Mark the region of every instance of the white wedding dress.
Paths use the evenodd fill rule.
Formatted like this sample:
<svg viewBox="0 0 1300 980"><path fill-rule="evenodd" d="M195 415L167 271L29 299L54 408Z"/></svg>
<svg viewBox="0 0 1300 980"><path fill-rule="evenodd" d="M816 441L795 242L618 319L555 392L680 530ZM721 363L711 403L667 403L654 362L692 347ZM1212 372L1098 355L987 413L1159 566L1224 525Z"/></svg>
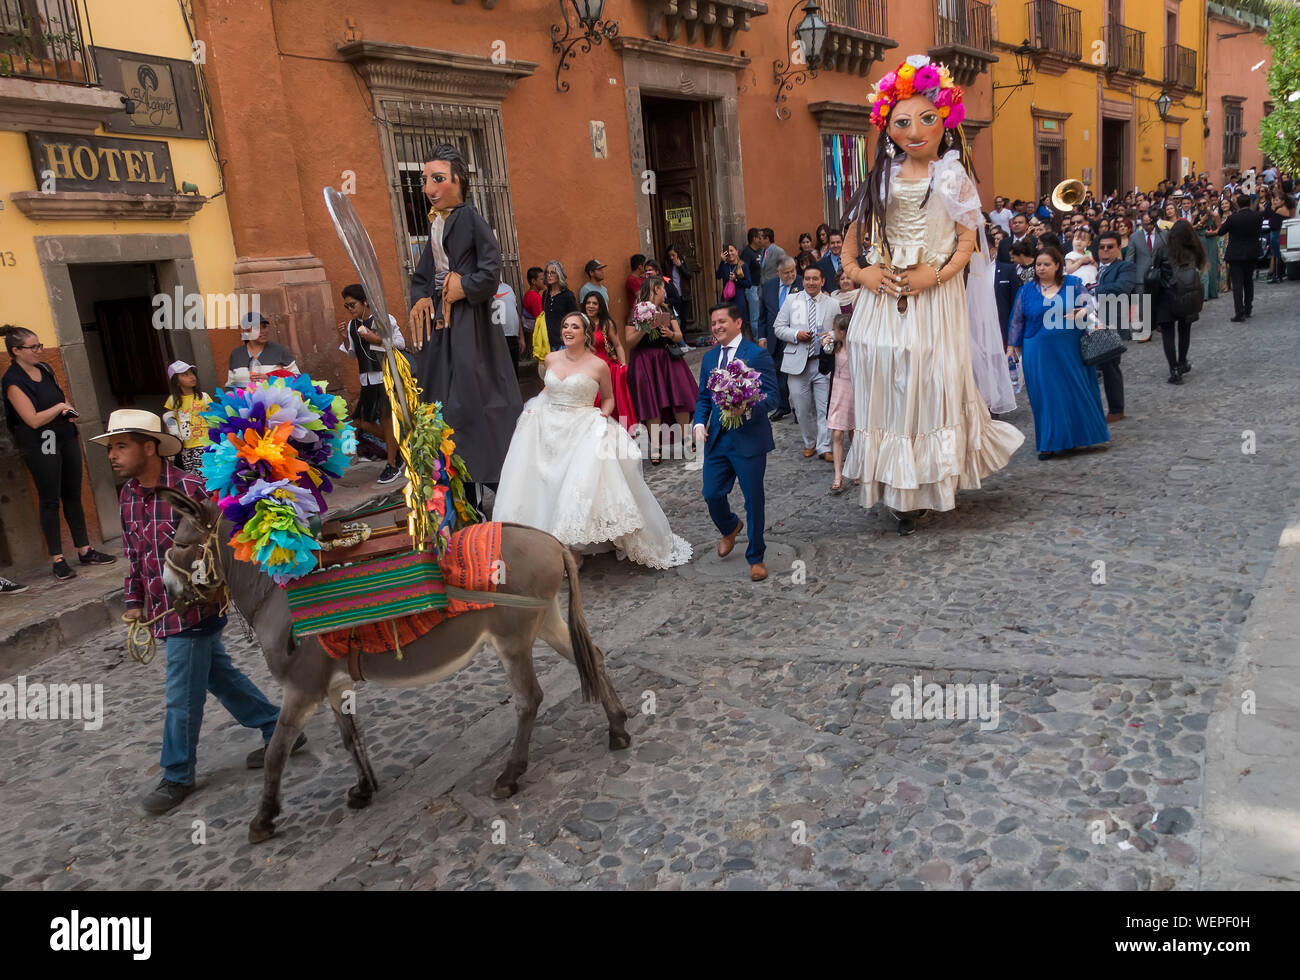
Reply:
<svg viewBox="0 0 1300 980"><path fill-rule="evenodd" d="M493 521L519 523L547 531L569 547L586 550L595 545L612 544L620 556L653 568L668 568L687 563L693 555L691 543L672 533L667 518L643 479L640 450L624 429L593 406L600 387L594 379L580 373L561 379L551 370L546 370L544 391L524 405L504 463L492 514Z"/></svg>

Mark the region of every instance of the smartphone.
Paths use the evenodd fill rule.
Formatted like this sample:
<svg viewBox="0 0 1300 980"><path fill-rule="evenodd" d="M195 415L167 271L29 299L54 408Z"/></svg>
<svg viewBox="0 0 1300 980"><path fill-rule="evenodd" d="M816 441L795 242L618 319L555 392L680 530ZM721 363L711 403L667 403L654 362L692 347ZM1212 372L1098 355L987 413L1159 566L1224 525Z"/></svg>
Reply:
<svg viewBox="0 0 1300 980"><path fill-rule="evenodd" d="M65 418L72 420L77 419L80 417L79 413L74 409L69 409L63 413Z"/></svg>

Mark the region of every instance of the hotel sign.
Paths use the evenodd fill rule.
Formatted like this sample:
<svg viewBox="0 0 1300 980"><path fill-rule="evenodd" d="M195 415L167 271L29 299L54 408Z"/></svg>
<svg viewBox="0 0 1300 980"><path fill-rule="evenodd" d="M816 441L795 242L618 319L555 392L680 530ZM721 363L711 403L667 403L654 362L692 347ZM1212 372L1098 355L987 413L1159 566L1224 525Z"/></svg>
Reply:
<svg viewBox="0 0 1300 980"><path fill-rule="evenodd" d="M29 132L28 137L37 187L43 189L51 184L54 191L95 191L145 195L175 195L176 187L168 143L160 141L52 133Z"/></svg>

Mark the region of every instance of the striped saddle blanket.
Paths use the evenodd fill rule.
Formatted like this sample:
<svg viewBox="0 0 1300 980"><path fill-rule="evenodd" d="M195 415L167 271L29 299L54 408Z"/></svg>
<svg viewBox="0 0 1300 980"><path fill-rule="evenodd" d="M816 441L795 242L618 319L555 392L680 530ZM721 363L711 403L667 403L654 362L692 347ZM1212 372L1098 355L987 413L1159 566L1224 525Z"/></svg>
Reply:
<svg viewBox="0 0 1300 980"><path fill-rule="evenodd" d="M339 659L353 652L388 652L420 638L446 619L467 611L490 608L492 603L472 603L447 597L446 585L478 592L494 592L500 577L501 524L484 522L454 532L440 562L434 552L407 552L314 572L287 586L294 638L315 635L329 654Z"/></svg>

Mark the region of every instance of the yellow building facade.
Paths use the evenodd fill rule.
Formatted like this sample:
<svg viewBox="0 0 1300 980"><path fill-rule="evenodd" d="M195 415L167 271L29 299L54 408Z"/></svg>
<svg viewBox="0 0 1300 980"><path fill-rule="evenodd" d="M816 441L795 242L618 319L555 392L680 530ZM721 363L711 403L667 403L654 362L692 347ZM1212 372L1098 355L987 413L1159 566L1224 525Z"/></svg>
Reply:
<svg viewBox="0 0 1300 980"><path fill-rule="evenodd" d="M202 74L206 51L195 39L188 11L174 0L0 0L0 321L32 329L46 348L45 356L77 411L83 440L103 432L109 413L126 405L158 412L167 389L166 365L178 358L196 364L204 390L215 389L214 347L221 356L233 344L211 331L237 329L237 306L226 302L234 290L235 253ZM0 566L27 561L45 552L37 530L36 503L27 472L13 452L0 453ZM117 486L104 454L89 448L83 496L92 538L110 539L118 535Z"/></svg>
<svg viewBox="0 0 1300 980"><path fill-rule="evenodd" d="M1150 190L1162 179L1205 170L1206 1L1198 0L1076 0L1077 6L1039 0L1027 3L995 3L994 8L997 61L993 66L993 181L997 193L1012 199L1041 199L1063 178L1081 179L1098 197L1111 191Z"/></svg>

